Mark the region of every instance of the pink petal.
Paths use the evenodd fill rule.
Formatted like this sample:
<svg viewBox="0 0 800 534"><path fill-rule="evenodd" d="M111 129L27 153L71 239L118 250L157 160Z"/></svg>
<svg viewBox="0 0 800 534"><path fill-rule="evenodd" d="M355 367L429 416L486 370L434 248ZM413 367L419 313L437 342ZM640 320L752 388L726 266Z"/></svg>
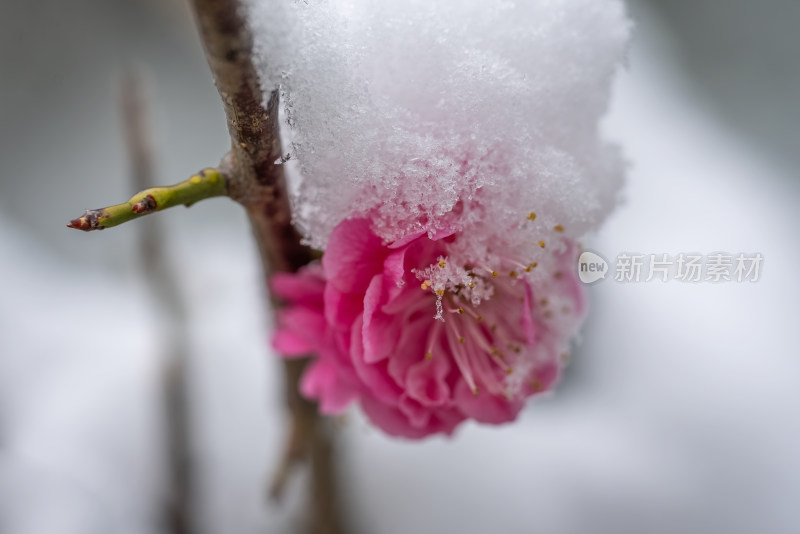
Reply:
<svg viewBox="0 0 800 534"><path fill-rule="evenodd" d="M457 230L455 226L447 226L438 230L434 230L430 239L434 241L442 240L454 235Z"/></svg>
<svg viewBox="0 0 800 534"><path fill-rule="evenodd" d="M587 302L585 286L579 280L575 272L576 266L577 247L570 242L566 251L558 255L558 261L563 274L559 281L565 293L570 296L575 304L575 312L578 317L583 317L587 310Z"/></svg>
<svg viewBox="0 0 800 534"><path fill-rule="evenodd" d="M524 286L524 298L522 312L521 324L527 344L532 345L535 343L536 334L536 330L532 314L533 305L534 305L532 290L529 284L525 281Z"/></svg>
<svg viewBox="0 0 800 534"><path fill-rule="evenodd" d="M404 279L405 273L404 263L406 249L391 252L386 258L383 265L384 289L388 294L387 301L391 301L402 293L408 293L407 288L402 287L405 283Z"/></svg>
<svg viewBox="0 0 800 534"><path fill-rule="evenodd" d="M317 361L309 365L301 380L300 391L306 398L318 399L320 412L324 414L337 414L342 412L352 400L356 398L358 392L356 388L350 387L342 380L336 366L324 361Z"/></svg>
<svg viewBox="0 0 800 534"><path fill-rule="evenodd" d="M424 428L416 428L411 425L409 419L397 408L383 403L369 396L366 396L361 398L361 405L364 412L371 422L388 434L394 436L412 439L420 439L437 430Z"/></svg>
<svg viewBox="0 0 800 534"><path fill-rule="evenodd" d="M406 377L406 387L407 395L423 405L431 407L446 405L450 400L450 389L445 380L450 369L450 365L446 357L440 355L431 359L424 359L411 366Z"/></svg>
<svg viewBox="0 0 800 534"><path fill-rule="evenodd" d="M308 355L313 352L313 347L305 341L302 336L294 332L287 330L279 330L273 335L272 344L273 348L278 352L280 356L288 358L297 357L303 357Z"/></svg>
<svg viewBox="0 0 800 534"><path fill-rule="evenodd" d="M497 424L509 422L515 420L522 407L522 401L509 401L504 398L488 394L487 392L482 392L476 397L464 380L460 380L455 389L455 403L459 410L467 417L483 423Z"/></svg>
<svg viewBox="0 0 800 534"><path fill-rule="evenodd" d="M559 363L553 361L545 364L536 369L532 374L530 380L527 381L527 386L526 391L528 395L533 395L538 394L552 390L555 386L561 372Z"/></svg>
<svg viewBox="0 0 800 534"><path fill-rule="evenodd" d="M369 364L375 363L388 357L397 346L397 341L400 335L402 325L398 317L384 314L380 309L387 298L383 282L383 275L375 275L371 282L364 297L364 309L362 330L364 351L364 361Z"/></svg>
<svg viewBox="0 0 800 534"><path fill-rule="evenodd" d="M383 261L387 253L380 239L370 230L368 221L364 219L354 219L341 222L332 232L322 262L326 279L340 291L344 293L364 293L372 277L381 272Z"/></svg>
<svg viewBox="0 0 800 534"><path fill-rule="evenodd" d="M411 233L391 243L388 247L394 249L404 247L419 238L426 235L428 232L427 228ZM455 233L456 231L455 227L448 227L433 231L432 236L430 240L435 241L449 237Z"/></svg>
<svg viewBox="0 0 800 534"><path fill-rule="evenodd" d="M323 293L325 286L324 275L320 264L311 264L297 273L275 273L270 279L269 284L272 294L295 304L314 306L321 306L323 301Z"/></svg>
<svg viewBox="0 0 800 534"><path fill-rule="evenodd" d="M382 361L375 364L369 364L364 359L364 351L362 331L363 322L362 318L358 318L354 324L351 337L350 355L352 364L357 375L369 392L382 402L395 405L403 391L389 375L386 370L386 362Z"/></svg>
<svg viewBox="0 0 800 534"><path fill-rule="evenodd" d="M296 356L305 355L316 350L326 333L326 324L322 313L314 309L302 306L295 306L279 310L276 323L277 327L273 337L273 347L280 353L286 356Z"/></svg>
<svg viewBox="0 0 800 534"><path fill-rule="evenodd" d="M397 341L397 349L388 362L387 369L392 378L399 384L405 384L407 373L410 367L416 363L424 360L428 335L432 326L432 319L426 316L415 321L407 322L403 330L401 338Z"/></svg>
<svg viewBox="0 0 800 534"><path fill-rule="evenodd" d="M412 427L420 429L426 427L430 421L431 417L431 411L420 403L405 394L401 398L398 406L401 412L407 417L409 422Z"/></svg>
<svg viewBox="0 0 800 534"><path fill-rule="evenodd" d="M458 424L464 420L464 416L453 410L442 410L432 413L426 425L422 428L418 428L412 425L408 417L399 408L385 404L369 396L364 396L361 400L362 409L371 422L388 434L394 436L412 439L418 439L439 433L450 435Z"/></svg>
<svg viewBox="0 0 800 534"><path fill-rule="evenodd" d="M406 246L410 243L426 234L427 230L418 230L407 235L395 241L388 245L388 248L393 249L397 249L402 248Z"/></svg>
<svg viewBox="0 0 800 534"><path fill-rule="evenodd" d="M331 284L327 284L324 293L324 304L325 318L330 325L339 330L345 330L349 331L355 320L363 311L363 295L341 293Z"/></svg>

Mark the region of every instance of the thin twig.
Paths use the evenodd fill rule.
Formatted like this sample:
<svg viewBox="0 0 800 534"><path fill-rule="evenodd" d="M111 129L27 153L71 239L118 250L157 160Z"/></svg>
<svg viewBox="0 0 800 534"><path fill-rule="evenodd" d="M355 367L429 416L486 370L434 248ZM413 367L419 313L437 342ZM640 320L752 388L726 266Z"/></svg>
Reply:
<svg viewBox="0 0 800 534"><path fill-rule="evenodd" d="M170 269L164 254L163 229L156 218L148 218L139 226L141 265L156 304L166 312L165 324L161 335L168 339L160 345L165 347L162 371L162 387L166 429L168 476L168 492L163 514L171 534L191 534L195 532L192 509L194 495L190 448L190 420L187 381L188 348L186 342L187 321L186 312L174 272ZM122 82L120 99L123 129L131 172L131 179L136 189L149 189L155 184L154 162L150 131L147 122L147 102L144 81L140 73L131 70Z"/></svg>
<svg viewBox="0 0 800 534"><path fill-rule="evenodd" d="M67 224L68 227L85 231L101 230L121 224L145 215L180 205L189 206L198 201L209 198L226 195L226 178L218 169L208 168L186 180L172 186L152 187L138 193L126 202L100 209L87 210L81 217L74 219Z"/></svg>

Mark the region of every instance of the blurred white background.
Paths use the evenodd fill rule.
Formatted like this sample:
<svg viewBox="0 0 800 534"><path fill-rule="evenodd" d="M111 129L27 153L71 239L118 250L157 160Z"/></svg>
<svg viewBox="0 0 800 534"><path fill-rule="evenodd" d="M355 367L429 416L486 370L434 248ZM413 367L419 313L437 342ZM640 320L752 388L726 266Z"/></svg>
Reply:
<svg viewBox="0 0 800 534"><path fill-rule="evenodd" d="M389 534L456 532L547 533L794 533L800 531L800 341L796 278L800 149L800 33L800 4L790 1L639 0L628 4L637 25L627 70L619 75L605 132L623 145L632 164L623 204L589 245L612 259L617 253L760 252L765 257L760 280L755 284L599 283L591 288L592 312L564 382L554 397L531 405L516 424L495 428L466 425L452 440L396 441L371 430L355 410L346 422L339 447L343 498L356 531ZM228 142L220 106L186 9L181 2L103 0L49 1L0 5L0 280L0 532L14 534L160 532L159 505L165 490L162 419L157 388L159 317L135 260L137 224L89 235L64 229L65 222L85 209L119 201L131 195L117 103L121 75L131 64L143 66L150 75L159 182L175 182L219 160ZM295 480L285 507L264 504L264 485L279 456L284 424L279 366L267 349L268 323L257 261L244 214L231 201L215 200L158 215L189 308L194 466L199 470L201 532L289 532L297 522L303 480Z"/></svg>

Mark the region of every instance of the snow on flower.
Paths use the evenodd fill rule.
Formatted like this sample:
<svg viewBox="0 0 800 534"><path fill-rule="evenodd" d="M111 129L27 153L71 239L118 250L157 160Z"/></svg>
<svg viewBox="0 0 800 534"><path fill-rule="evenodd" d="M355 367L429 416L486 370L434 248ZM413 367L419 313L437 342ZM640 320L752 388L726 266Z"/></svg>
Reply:
<svg viewBox="0 0 800 534"><path fill-rule="evenodd" d="M567 342L579 325L584 309L583 295L574 270L576 247L566 239L545 264L510 257L501 263L504 269L497 271L477 265L452 265L447 252L463 237L456 233L419 231L387 245L370 229L369 220L345 220L334 229L321 264L312 264L297 274L279 274L272 278L272 291L290 304L279 313L273 347L286 357L315 355L300 384L304 395L319 400L322 413L337 414L356 399L373 423L390 434L414 439L437 433L450 434L458 424L468 418L485 423L499 424L515 419L527 397L549 391L558 377L568 349Z"/></svg>
<svg viewBox="0 0 800 534"><path fill-rule="evenodd" d="M293 174L296 221L310 245L323 251L334 228L346 218L368 218L375 234L390 242L420 230L455 229L464 236L459 245L464 261L492 261L485 255L487 243L503 241L512 249L527 245L532 231L543 233L559 223L574 240L596 227L614 207L624 172L619 151L598 136L598 121L606 109L612 78L622 59L630 27L621 0L323 0L292 1L249 0L256 47L262 51L260 73L265 91L281 86L286 122L282 133L290 159L285 165ZM532 210L539 216L527 226L518 224Z"/></svg>
<svg viewBox="0 0 800 534"><path fill-rule="evenodd" d="M309 0L305 2L248 1L264 92L280 87L284 114L283 139L289 158L280 158L291 178L295 220L307 243L324 252L323 261L294 275L280 275L271 281L274 292L290 304L280 315L274 346L285 355L316 355L303 381L303 393L320 401L322 411L334 414L356 399L375 424L392 434L413 437L450 431L465 418L496 424L514 419L526 397L552 388L569 341L579 325L584 305L573 267L577 240L600 224L616 203L624 168L619 151L598 134L614 74L623 57L630 26L621 0Z"/></svg>

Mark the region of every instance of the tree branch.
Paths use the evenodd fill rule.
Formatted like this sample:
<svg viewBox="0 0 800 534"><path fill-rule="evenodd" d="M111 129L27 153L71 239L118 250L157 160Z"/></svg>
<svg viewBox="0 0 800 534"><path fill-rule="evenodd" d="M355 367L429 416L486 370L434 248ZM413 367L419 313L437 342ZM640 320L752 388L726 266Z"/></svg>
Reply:
<svg viewBox="0 0 800 534"><path fill-rule="evenodd" d="M217 88L222 100L232 144L229 156L233 172L229 179L229 196L246 206L264 262L265 274L282 271L294 272L312 259L311 251L301 244L300 237L291 223L291 210L282 166L275 163L281 156L278 116L279 94L276 88L265 100L252 58L253 39L243 15L243 6L239 0L191 0L204 49Z"/></svg>
<svg viewBox="0 0 800 534"><path fill-rule="evenodd" d="M207 169L185 181L170 187L151 188L138 193L126 203L98 210L89 210L83 216L71 221L67 226L87 231L108 228L147 214L181 204L188 205L204 198L226 195L245 206L260 252L266 281L274 272L295 272L315 258L313 252L301 243L300 236L292 224L291 208L282 166L276 163L281 157L278 116L279 93L276 87L265 100L253 61L253 38L243 17L244 11L241 0L190 0L206 56L224 107L232 147L217 169ZM309 459L311 470L311 530L319 534L338 534L343 532L336 499L333 438L330 421L319 416L316 405L302 397L297 384L308 360L284 360L287 403L292 422L284 458L272 488L279 493L292 465L301 459ZM273 308L283 304L273 298Z"/></svg>
<svg viewBox="0 0 800 534"><path fill-rule="evenodd" d="M224 107L232 143L229 159L233 170L229 177L228 189L231 196L246 207L259 249L266 279L276 272L294 272L314 259L312 251L301 244L300 237L291 222L291 211L283 167L275 163L281 156L278 116L279 94L276 87L265 100L252 58L253 38L243 16L243 4L238 0L191 0L206 56ZM329 422L319 416L316 405L303 398L299 392L298 383L306 360L284 360L287 404L292 419L284 457L272 486L272 492L280 492L292 466L300 459L310 459L311 475L311 529L313 533L340 534L343 530L336 500L335 467L333 460L333 438ZM273 299L273 306L278 307L281 303Z"/></svg>
<svg viewBox="0 0 800 534"><path fill-rule="evenodd" d="M81 217L74 219L67 224L68 227L86 231L100 230L118 225L139 217L176 206L181 205L189 206L197 201L213 197L226 195L226 178L219 169L207 168L186 180L171 186L150 188L138 193L125 203L100 209L88 210Z"/></svg>

